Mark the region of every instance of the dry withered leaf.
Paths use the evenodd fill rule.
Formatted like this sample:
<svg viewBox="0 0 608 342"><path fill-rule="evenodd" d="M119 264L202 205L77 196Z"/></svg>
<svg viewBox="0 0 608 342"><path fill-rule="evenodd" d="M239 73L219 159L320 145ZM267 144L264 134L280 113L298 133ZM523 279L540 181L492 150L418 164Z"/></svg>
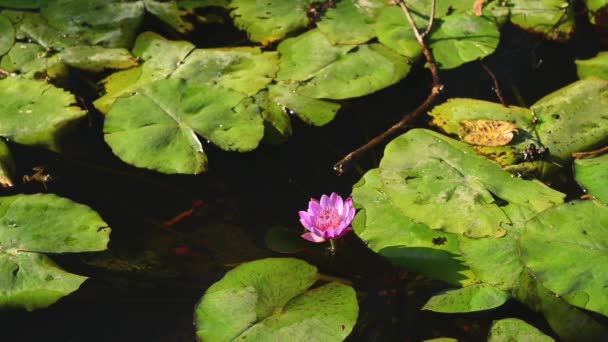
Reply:
<svg viewBox="0 0 608 342"><path fill-rule="evenodd" d="M459 124L459 135L463 141L473 145L484 146L503 146L508 144L513 138L515 133L517 132L516 125L512 122L496 120L462 120Z"/></svg>

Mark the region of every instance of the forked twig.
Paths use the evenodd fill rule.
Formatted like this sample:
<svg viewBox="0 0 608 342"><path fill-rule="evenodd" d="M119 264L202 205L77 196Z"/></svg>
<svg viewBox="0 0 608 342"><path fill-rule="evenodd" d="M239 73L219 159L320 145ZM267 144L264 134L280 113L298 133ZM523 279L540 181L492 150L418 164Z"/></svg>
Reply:
<svg viewBox="0 0 608 342"><path fill-rule="evenodd" d="M436 0L432 0L432 8L428 26L424 33L420 33L408 8L402 0L394 0L394 3L400 6L404 13L410 25L419 44L422 48L427 64L432 76L433 84L430 93L423 103L421 104L410 113L406 114L401 120L379 135L372 139L362 146L348 154L334 165L334 169L338 175L342 175L351 165L353 159L375 147L396 133L407 128L409 124L426 111L435 100L443 88L438 75L438 70L431 53L428 47L424 41L424 36L431 31L435 14Z"/></svg>

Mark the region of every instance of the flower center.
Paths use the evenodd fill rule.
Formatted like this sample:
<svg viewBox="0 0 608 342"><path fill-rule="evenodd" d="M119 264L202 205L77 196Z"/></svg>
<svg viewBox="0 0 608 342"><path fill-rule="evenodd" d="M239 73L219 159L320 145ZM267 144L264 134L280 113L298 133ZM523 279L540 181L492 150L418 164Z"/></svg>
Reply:
<svg viewBox="0 0 608 342"><path fill-rule="evenodd" d="M329 229L334 229L338 227L341 221L341 217L335 209L331 208L323 208L317 217L316 221L316 225L318 229L322 231L326 231Z"/></svg>

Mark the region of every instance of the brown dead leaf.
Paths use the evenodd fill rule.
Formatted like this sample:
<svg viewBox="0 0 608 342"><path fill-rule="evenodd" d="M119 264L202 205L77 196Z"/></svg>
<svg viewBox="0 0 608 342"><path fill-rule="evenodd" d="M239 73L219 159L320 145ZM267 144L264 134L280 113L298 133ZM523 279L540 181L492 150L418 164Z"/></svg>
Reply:
<svg viewBox="0 0 608 342"><path fill-rule="evenodd" d="M482 146L489 146L493 147L506 145L513 139L514 135L517 131L515 124L510 122L497 120L462 120L459 125L459 135L463 141L473 145Z"/></svg>
<svg viewBox="0 0 608 342"><path fill-rule="evenodd" d="M473 5L473 10L475 15L477 16L481 16L482 14L484 0L476 0Z"/></svg>

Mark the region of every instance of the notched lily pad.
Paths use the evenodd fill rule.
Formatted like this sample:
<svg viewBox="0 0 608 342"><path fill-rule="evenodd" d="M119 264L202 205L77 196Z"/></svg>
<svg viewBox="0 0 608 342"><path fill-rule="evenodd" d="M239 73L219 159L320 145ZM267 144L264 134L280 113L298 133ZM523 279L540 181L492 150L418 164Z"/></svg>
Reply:
<svg viewBox="0 0 608 342"><path fill-rule="evenodd" d="M317 268L301 260L286 258L269 258L243 264L228 273L219 281L208 288L196 309L196 325L198 337L206 341L260 340L318 341L342 341L348 336L357 319L358 307L355 292L351 287L337 283L331 283L306 291L318 279Z"/></svg>
<svg viewBox="0 0 608 342"><path fill-rule="evenodd" d="M242 93L200 84L190 84L180 79L170 79L154 82L142 87L132 96L118 99L107 115L104 125L104 138L116 154L125 161L136 166L148 168L168 173L196 174L206 170L207 159L201 143L195 134L202 136L225 150L248 151L256 148L263 135L264 129L262 119L255 104Z"/></svg>
<svg viewBox="0 0 608 342"><path fill-rule="evenodd" d="M19 78L20 77L10 77L0 80L0 136L12 141L26 145L43 147L55 151L59 150L59 140L61 136L71 123L85 116L85 112L78 107L74 106L75 100L73 95L46 82Z"/></svg>
<svg viewBox="0 0 608 342"><path fill-rule="evenodd" d="M107 246L110 230L105 222L90 208L50 194L39 194L37 195L19 195L7 197L0 197L0 307L15 307L32 310L49 306L64 296L76 290L86 278L66 272L59 267L43 253L68 253L105 250Z"/></svg>
<svg viewBox="0 0 608 342"><path fill-rule="evenodd" d="M604 266L608 263L608 207L598 201L573 201L543 212L526 224L526 230L520 239L521 257L526 266L533 272L535 276L547 289L560 296L570 304L608 316L608 274Z"/></svg>

